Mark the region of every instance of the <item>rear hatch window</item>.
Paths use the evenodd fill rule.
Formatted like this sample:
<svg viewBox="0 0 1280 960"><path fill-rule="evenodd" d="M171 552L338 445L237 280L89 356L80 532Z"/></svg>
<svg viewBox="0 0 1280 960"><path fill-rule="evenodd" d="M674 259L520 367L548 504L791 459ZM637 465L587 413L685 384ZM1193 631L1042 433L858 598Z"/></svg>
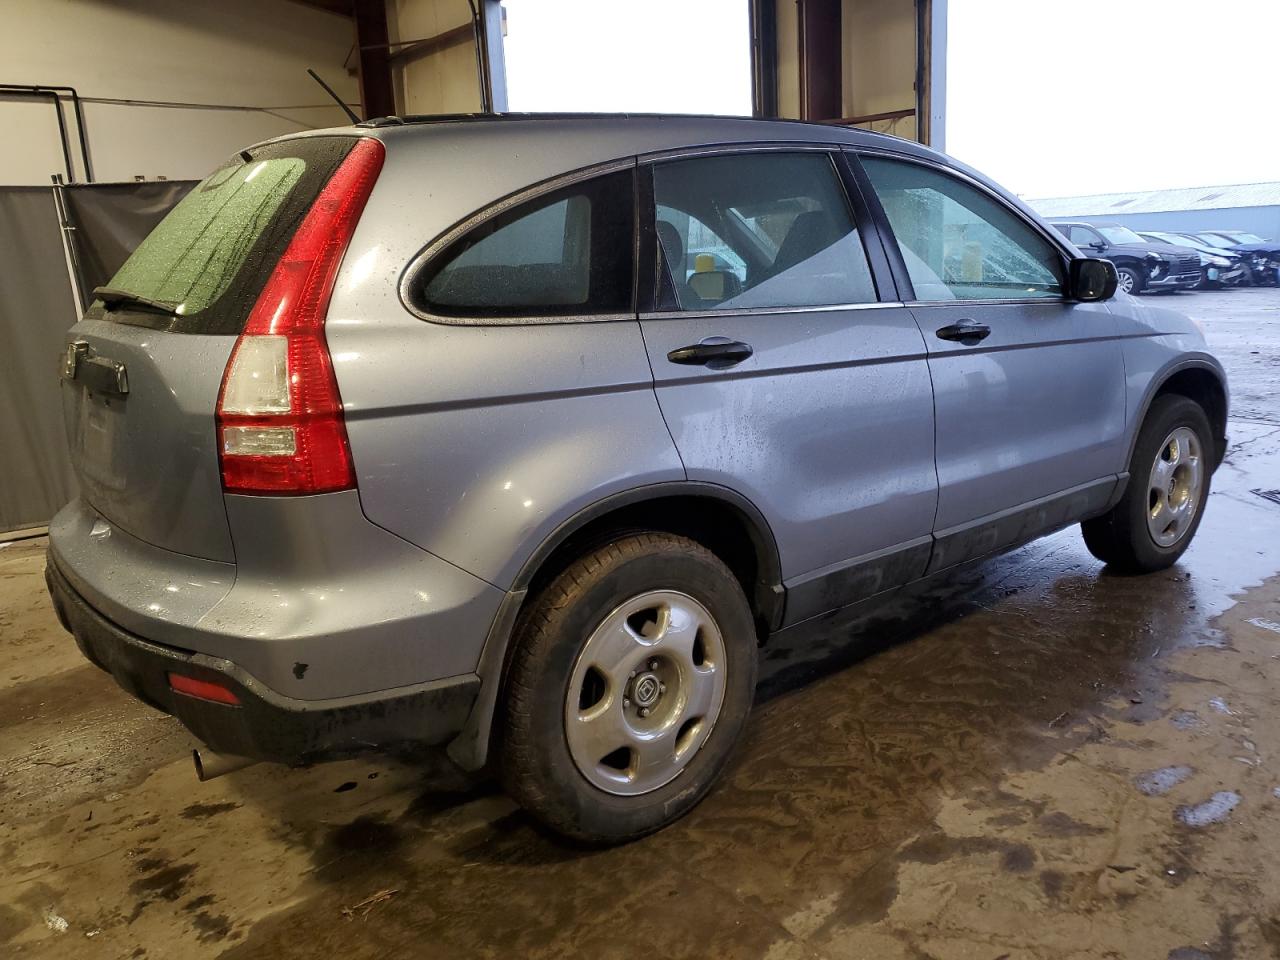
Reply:
<svg viewBox="0 0 1280 960"><path fill-rule="evenodd" d="M311 137L268 144L242 152L202 181L160 222L104 287L86 317L133 324L178 333L238 335L268 275L321 189L355 143L355 138Z"/></svg>

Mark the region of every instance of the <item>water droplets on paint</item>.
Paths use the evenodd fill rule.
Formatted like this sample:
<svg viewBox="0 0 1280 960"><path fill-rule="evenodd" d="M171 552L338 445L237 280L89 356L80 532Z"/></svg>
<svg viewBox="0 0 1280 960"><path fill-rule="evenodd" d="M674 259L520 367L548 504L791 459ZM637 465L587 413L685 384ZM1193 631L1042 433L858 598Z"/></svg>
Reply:
<svg viewBox="0 0 1280 960"><path fill-rule="evenodd" d="M1187 780L1194 772L1193 768L1186 766L1169 766L1138 775L1135 779L1135 784L1140 792L1148 796L1158 796L1166 793L1175 786Z"/></svg>
<svg viewBox="0 0 1280 960"><path fill-rule="evenodd" d="M1210 799L1199 804L1178 807L1175 813L1175 818L1186 825L1193 827L1202 827L1224 822L1241 800L1240 796L1232 791L1222 791L1214 794Z"/></svg>

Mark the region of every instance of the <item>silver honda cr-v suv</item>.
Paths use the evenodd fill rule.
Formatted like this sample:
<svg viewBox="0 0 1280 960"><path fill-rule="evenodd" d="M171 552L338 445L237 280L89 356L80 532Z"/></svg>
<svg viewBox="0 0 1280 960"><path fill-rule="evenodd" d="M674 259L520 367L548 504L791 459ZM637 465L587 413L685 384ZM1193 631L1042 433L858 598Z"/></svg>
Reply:
<svg viewBox="0 0 1280 960"><path fill-rule="evenodd" d="M972 170L912 142L824 125L711 118L514 116L380 121L275 140L242 151L195 188L140 246L70 332L61 368L65 420L81 494L52 521L47 579L59 615L86 655L137 697L177 717L200 739L205 776L254 758L301 765L407 740L442 745L466 769L494 762L511 794L553 828L575 838L614 842L656 830L696 804L723 768L748 719L760 644L831 611L881 600L905 585L1080 521L1090 551L1119 571L1145 572L1172 565L1192 539L1226 443L1224 373L1189 319L1119 295L1112 265L1083 257L1018 201Z"/></svg>

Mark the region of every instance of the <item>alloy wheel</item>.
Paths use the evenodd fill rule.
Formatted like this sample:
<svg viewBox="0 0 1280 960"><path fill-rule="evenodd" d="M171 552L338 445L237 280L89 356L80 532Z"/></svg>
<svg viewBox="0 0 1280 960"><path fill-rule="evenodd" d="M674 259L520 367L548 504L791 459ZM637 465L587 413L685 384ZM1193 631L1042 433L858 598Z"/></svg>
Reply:
<svg viewBox="0 0 1280 960"><path fill-rule="evenodd" d="M1199 508L1203 490L1204 466L1200 440L1194 431L1182 425L1171 432L1160 448L1150 471L1147 509L1148 530L1156 545L1167 548L1177 543L1189 530Z"/></svg>

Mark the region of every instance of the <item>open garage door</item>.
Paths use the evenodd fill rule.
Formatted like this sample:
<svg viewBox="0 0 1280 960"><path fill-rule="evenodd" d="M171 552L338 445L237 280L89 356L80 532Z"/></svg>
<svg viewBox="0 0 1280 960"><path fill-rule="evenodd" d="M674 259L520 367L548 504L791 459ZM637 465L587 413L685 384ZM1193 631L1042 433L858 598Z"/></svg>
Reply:
<svg viewBox="0 0 1280 960"><path fill-rule="evenodd" d="M751 0L754 111L757 116L839 122L923 142L942 149L944 134L946 22L946 0Z"/></svg>

